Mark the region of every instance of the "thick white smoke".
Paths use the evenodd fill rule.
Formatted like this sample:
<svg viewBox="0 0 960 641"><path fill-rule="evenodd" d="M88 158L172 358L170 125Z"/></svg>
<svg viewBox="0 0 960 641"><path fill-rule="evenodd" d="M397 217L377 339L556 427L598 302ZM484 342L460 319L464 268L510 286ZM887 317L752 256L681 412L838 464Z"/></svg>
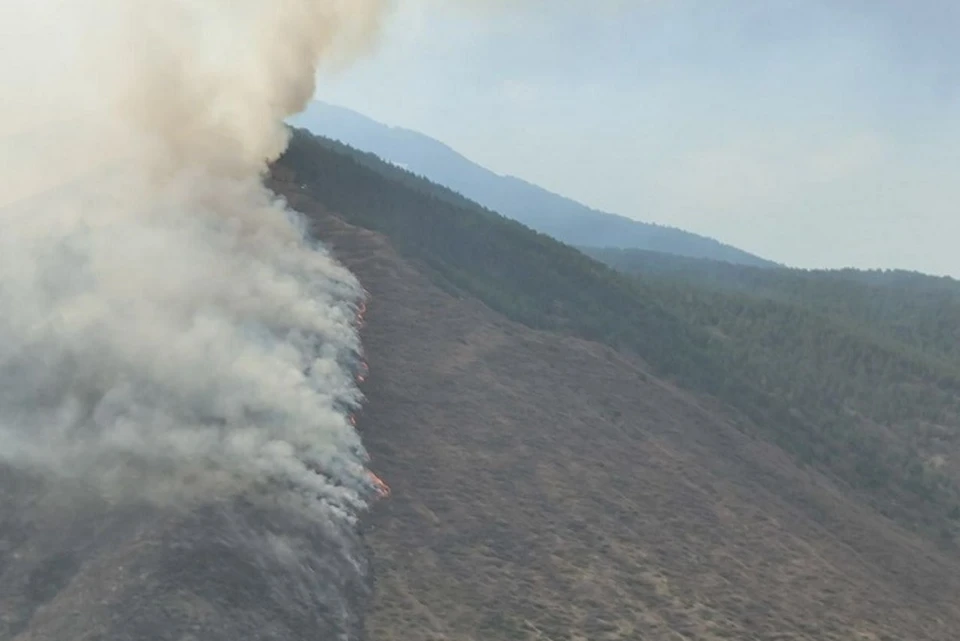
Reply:
<svg viewBox="0 0 960 641"><path fill-rule="evenodd" d="M261 174L287 143L282 121L312 97L317 66L356 52L376 30L384 0L6 0L0 7L0 78L5 96L0 105L0 461L92 486L108 496L169 501L221 495L265 485L286 487L307 501L319 500L350 513L363 502L365 454L345 411L361 400L350 370L361 348L352 324L362 291L354 277L306 238L298 218L261 185Z"/></svg>

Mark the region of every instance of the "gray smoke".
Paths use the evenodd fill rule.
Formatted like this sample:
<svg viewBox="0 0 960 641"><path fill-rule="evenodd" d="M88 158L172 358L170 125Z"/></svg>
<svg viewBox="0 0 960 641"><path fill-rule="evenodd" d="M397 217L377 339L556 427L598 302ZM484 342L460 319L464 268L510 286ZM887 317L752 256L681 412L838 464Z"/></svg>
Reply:
<svg viewBox="0 0 960 641"><path fill-rule="evenodd" d="M362 400L351 371L361 347L352 322L364 293L354 276L308 239L300 219L261 184L264 169L286 146L283 118L300 110L313 93L315 74L322 64L337 64L367 46L385 6L382 0L6 0L0 8L0 79L6 96L0 104L0 461L94 489L106 497L173 504L285 487L289 499L351 518L366 500L365 453L346 413Z"/></svg>

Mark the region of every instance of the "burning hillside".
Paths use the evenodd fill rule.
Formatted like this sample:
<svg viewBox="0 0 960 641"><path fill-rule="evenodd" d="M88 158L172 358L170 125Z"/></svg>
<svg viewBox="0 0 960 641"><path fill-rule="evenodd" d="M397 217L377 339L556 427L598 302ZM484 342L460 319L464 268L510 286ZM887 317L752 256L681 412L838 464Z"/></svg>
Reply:
<svg viewBox="0 0 960 641"><path fill-rule="evenodd" d="M353 526L370 499L388 495L387 485L367 469L368 459L351 417L363 400L359 385L367 374L359 337L365 294L357 279L306 231L302 218L261 183L267 164L287 146L284 118L300 109L313 94L316 70L356 52L375 33L384 1L293 0L130 2L126 0L13 0L0 7L5 33L0 78L10 99L0 105L0 142L6 162L0 176L0 466L5 484L0 529L0 637L75 638L99 629L112 638L183 638L183 630L220 620L203 638L263 638L288 624L325 638L356 638L367 578L365 554ZM56 533L65 505L79 506L76 538ZM223 608L242 611L259 602L275 610L227 625ZM101 594L108 579L125 591L94 604L78 603L84 593ZM177 607L170 590L191 593L207 606ZM77 611L89 628L71 629L56 612ZM168 552L117 560L141 543ZM95 545L98 521L110 547Z"/></svg>

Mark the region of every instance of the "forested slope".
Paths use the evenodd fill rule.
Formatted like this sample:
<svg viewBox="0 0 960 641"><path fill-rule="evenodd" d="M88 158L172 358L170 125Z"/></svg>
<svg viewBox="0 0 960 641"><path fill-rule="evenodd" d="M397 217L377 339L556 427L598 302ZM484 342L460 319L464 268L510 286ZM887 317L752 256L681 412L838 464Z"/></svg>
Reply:
<svg viewBox="0 0 960 641"><path fill-rule="evenodd" d="M711 289L662 277L625 275L565 245L474 204L441 187L365 155L343 151L343 146L300 132L278 166L296 180L305 194L357 225L385 234L402 254L424 267L446 291L477 297L493 309L532 328L556 331L600 342L643 357L657 373L691 389L713 395L744 416L743 429L783 447L801 463L812 465L842 481L882 512L951 546L958 526L958 416L960 412L960 370L948 361L888 337L882 332L834 320L791 299L759 299L739 291Z"/></svg>
<svg viewBox="0 0 960 641"><path fill-rule="evenodd" d="M761 298L797 304L822 314L830 315L879 332L906 345L919 349L936 359L960 362L960 281L947 277L938 277L900 270L840 270L760 269L709 260L698 260L656 252L589 247L580 247L583 252L623 272L721 291L742 293Z"/></svg>

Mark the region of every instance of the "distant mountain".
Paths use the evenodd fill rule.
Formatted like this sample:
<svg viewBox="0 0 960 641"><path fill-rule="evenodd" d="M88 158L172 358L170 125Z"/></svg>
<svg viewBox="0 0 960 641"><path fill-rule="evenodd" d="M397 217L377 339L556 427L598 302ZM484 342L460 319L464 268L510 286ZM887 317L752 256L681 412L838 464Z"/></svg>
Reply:
<svg viewBox="0 0 960 641"><path fill-rule="evenodd" d="M351 110L315 101L302 113L290 119L290 124L370 152L388 161L454 190L484 206L549 235L567 244L644 249L679 255L770 268L774 263L713 239L674 228L636 221L625 217L596 210L515 177L500 175L469 160L445 144L415 131L387 126Z"/></svg>

